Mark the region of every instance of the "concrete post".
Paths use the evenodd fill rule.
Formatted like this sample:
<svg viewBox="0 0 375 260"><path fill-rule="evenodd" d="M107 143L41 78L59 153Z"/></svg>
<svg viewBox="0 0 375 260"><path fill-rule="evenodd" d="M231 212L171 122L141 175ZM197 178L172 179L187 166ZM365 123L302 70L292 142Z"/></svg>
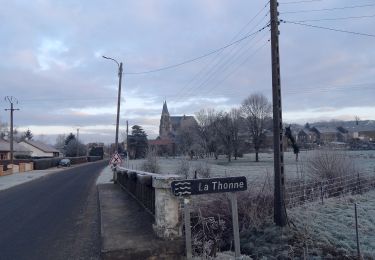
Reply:
<svg viewBox="0 0 375 260"><path fill-rule="evenodd" d="M180 220L180 206L178 198L172 194L171 189L171 181L181 179L181 176L161 175L159 176L153 176L153 187L155 190L155 224L152 226L155 232L158 237L171 240L183 237L182 236L182 228Z"/></svg>

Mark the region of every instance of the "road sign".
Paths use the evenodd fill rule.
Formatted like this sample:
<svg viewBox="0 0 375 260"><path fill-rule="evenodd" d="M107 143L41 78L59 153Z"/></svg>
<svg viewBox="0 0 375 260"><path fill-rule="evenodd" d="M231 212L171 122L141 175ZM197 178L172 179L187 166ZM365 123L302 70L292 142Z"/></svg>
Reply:
<svg viewBox="0 0 375 260"><path fill-rule="evenodd" d="M171 182L172 193L177 196L184 196L204 194L213 193L234 192L239 191L243 191L247 189L247 181L246 177L242 176L240 177L214 178L200 179L193 179L174 181Z"/></svg>
<svg viewBox="0 0 375 260"><path fill-rule="evenodd" d="M112 156L110 160L110 164L121 164L122 162L122 160L120 156L116 151Z"/></svg>

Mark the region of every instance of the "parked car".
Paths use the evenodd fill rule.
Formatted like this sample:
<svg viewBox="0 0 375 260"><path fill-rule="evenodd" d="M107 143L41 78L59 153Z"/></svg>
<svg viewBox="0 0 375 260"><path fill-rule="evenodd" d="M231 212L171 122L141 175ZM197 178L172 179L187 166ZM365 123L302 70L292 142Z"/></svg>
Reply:
<svg viewBox="0 0 375 260"><path fill-rule="evenodd" d="M67 167L70 167L71 166L71 162L70 159L62 159L61 161L60 159L59 166Z"/></svg>

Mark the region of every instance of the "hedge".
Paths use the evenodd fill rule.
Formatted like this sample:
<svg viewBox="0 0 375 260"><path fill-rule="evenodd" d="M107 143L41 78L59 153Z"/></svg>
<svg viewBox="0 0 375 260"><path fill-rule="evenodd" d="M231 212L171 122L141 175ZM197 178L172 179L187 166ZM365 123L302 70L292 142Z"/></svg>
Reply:
<svg viewBox="0 0 375 260"><path fill-rule="evenodd" d="M23 162L27 163L28 162L33 162L34 164L34 169L37 170L42 170L58 166L60 161L61 160L65 158L65 159L69 159L71 162L71 164L78 164L88 162L94 162L102 159L101 156L85 156L81 157L67 157L61 158L63 157L45 158L41 159L25 160L14 160L14 164L20 165L18 164ZM3 170L7 170L7 165L10 164L10 160L2 160L4 161L0 161L0 165L3 165Z"/></svg>

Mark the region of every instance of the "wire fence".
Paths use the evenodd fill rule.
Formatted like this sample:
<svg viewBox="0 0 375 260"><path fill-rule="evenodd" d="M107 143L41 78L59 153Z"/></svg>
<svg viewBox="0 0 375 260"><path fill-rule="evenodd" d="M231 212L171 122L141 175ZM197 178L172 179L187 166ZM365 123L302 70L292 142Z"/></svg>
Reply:
<svg viewBox="0 0 375 260"><path fill-rule="evenodd" d="M286 187L285 198L285 205L290 208L307 203L320 200L323 204L325 199L333 197L336 197L348 195L361 194L370 190L375 189L375 176L370 174L357 174L345 175L320 181L311 181L307 182L299 180L295 180Z"/></svg>

